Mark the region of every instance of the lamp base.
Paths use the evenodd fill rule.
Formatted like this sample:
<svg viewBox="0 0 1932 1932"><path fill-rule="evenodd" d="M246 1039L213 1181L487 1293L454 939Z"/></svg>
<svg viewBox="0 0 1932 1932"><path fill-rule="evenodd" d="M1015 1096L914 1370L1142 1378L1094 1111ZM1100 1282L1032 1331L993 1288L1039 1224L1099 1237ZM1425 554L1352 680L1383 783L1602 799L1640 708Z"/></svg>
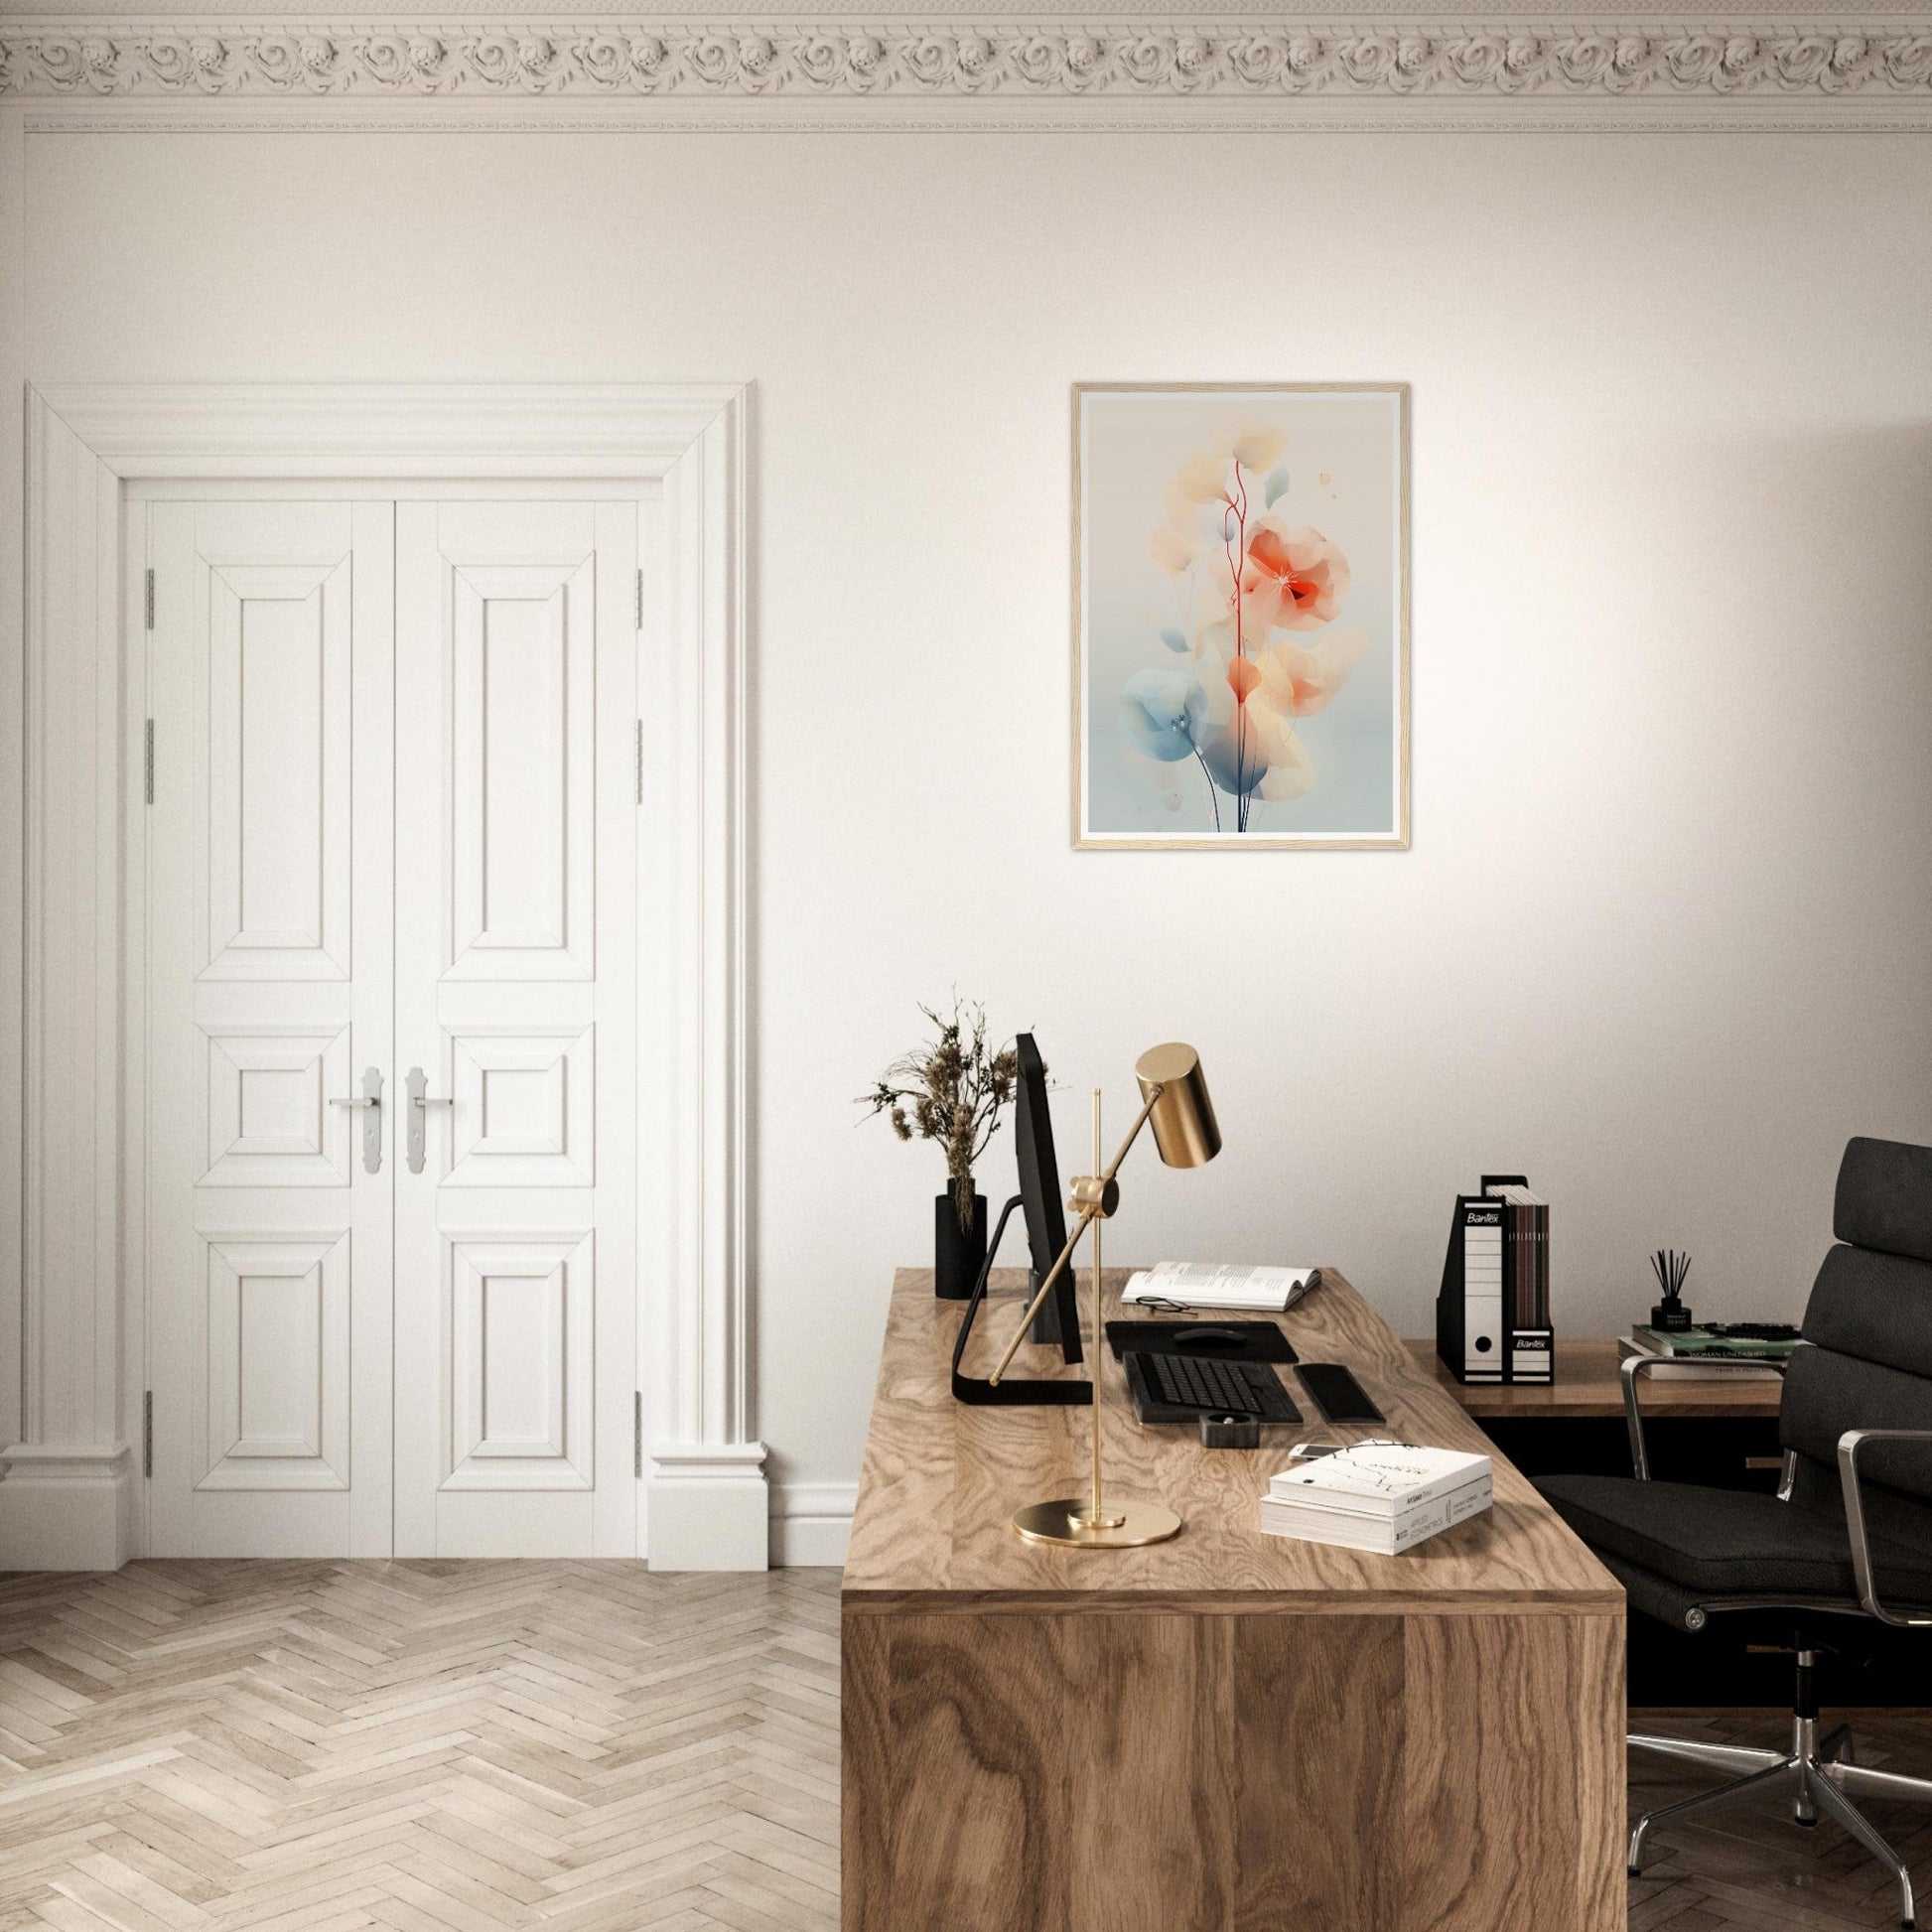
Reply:
<svg viewBox="0 0 1932 1932"><path fill-rule="evenodd" d="M1040 1502L1026 1507L1011 1519L1016 1533L1029 1542L1083 1548L1112 1549L1141 1547L1166 1541L1177 1535L1183 1525L1180 1518L1162 1504L1109 1498L1106 1521L1092 1525L1085 1519L1092 1500L1088 1497L1072 1497Z"/></svg>

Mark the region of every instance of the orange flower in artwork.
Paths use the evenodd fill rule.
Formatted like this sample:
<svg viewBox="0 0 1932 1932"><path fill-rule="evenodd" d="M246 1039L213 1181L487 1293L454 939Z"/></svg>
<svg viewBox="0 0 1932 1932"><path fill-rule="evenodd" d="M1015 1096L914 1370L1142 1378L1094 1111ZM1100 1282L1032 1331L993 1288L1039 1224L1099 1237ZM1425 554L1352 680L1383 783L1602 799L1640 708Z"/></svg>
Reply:
<svg viewBox="0 0 1932 1932"><path fill-rule="evenodd" d="M1338 546L1311 527L1289 528L1272 518L1260 521L1249 538L1241 580L1244 625L1257 635L1273 627L1304 631L1317 628L1334 619L1351 581L1348 563Z"/></svg>
<svg viewBox="0 0 1932 1932"><path fill-rule="evenodd" d="M1310 717L1323 710L1360 661L1370 639L1367 630L1353 626L1331 629L1310 647L1285 638L1270 643L1261 653L1255 681L1266 686L1266 696L1271 707L1285 717Z"/></svg>
<svg viewBox="0 0 1932 1932"><path fill-rule="evenodd" d="M1249 695L1262 679L1262 672L1253 661L1244 657L1236 657L1227 664L1226 680L1238 704L1245 704Z"/></svg>
<svg viewBox="0 0 1932 1932"><path fill-rule="evenodd" d="M1264 801L1284 801L1304 795L1314 783L1315 771L1309 755L1293 726L1291 718L1277 712L1268 701L1269 692L1256 697L1246 708L1246 716L1253 734L1255 755L1266 767L1257 790Z"/></svg>

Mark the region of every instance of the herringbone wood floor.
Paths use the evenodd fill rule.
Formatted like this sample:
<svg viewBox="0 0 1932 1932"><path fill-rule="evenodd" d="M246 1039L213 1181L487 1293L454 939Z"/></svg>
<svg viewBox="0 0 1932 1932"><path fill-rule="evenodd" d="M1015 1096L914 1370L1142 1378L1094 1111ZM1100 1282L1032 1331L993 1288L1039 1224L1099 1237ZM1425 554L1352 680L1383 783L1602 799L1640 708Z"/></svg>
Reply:
<svg viewBox="0 0 1932 1932"><path fill-rule="evenodd" d="M490 1932L516 1926L559 1932L829 1932L837 1923L837 1573L798 1570L754 1577L652 1577L638 1565L546 1563L152 1563L108 1577L0 1579L0 1932ZM1631 1885L1631 1932L1835 1932L1889 1923L1892 1889L1833 1825L1799 1832L1762 1807L1658 1838L1649 1873ZM1859 1725L1863 1762L1932 1768L1932 1713L1872 1714ZM1652 1716L1647 1725L1753 1742L1777 1742L1785 1725L1774 1713ZM1911 1855L1932 1896L1932 1810L1871 1804L1873 1821ZM1631 1763L1633 1807L1688 1794L1700 1781L1638 1754Z"/></svg>
<svg viewBox="0 0 1932 1932"><path fill-rule="evenodd" d="M793 1571L749 1577L652 1577L638 1564L515 1563L142 1563L107 1578L21 1577L0 1585L0 1931L348 1932L493 1932L497 1929L793 1932L837 1924L837 1572Z"/></svg>

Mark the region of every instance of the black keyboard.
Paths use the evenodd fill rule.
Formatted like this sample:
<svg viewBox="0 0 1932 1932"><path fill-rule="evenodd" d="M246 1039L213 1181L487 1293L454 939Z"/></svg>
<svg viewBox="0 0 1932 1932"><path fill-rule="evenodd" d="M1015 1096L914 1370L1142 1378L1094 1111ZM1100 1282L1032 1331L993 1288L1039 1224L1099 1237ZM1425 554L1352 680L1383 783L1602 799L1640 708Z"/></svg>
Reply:
<svg viewBox="0 0 1932 1932"><path fill-rule="evenodd" d="M1270 1364L1130 1351L1122 1358L1141 1419L1148 1422L1189 1422L1204 1414L1243 1416L1269 1423L1301 1423L1302 1414Z"/></svg>

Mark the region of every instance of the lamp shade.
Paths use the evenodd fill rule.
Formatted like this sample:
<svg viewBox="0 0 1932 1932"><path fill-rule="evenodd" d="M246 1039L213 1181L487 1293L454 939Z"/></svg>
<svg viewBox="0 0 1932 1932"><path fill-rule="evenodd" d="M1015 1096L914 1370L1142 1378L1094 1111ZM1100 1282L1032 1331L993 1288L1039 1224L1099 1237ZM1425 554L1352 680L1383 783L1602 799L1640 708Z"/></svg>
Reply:
<svg viewBox="0 0 1932 1932"><path fill-rule="evenodd" d="M1212 1160L1222 1148L1221 1136L1195 1048L1180 1042L1168 1042L1147 1049L1135 1064L1143 1099L1152 1102L1150 1121L1162 1160L1171 1167L1191 1169Z"/></svg>

